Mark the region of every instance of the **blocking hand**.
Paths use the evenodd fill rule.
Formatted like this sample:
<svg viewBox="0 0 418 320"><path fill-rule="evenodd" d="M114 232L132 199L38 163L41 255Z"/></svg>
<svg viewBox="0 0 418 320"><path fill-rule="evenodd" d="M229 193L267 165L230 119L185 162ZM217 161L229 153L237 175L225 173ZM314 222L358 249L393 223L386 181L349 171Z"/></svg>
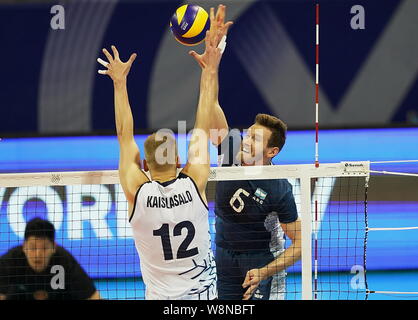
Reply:
<svg viewBox="0 0 418 320"><path fill-rule="evenodd" d="M102 49L103 53L107 56L108 62L103 60L104 59L98 58L97 60L100 64L107 68L106 70L98 70L98 73L101 74L110 76L114 82L117 82L125 80L135 59L137 56L136 52L132 54L127 62L123 62L120 60L119 53L115 46L111 46L113 53L113 58L106 48Z"/></svg>

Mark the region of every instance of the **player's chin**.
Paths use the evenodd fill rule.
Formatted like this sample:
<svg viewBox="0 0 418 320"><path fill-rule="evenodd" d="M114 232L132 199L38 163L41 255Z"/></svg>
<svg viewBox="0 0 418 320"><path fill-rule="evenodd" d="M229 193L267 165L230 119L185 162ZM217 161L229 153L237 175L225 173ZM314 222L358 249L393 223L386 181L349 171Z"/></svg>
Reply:
<svg viewBox="0 0 418 320"><path fill-rule="evenodd" d="M254 157L253 157L247 152L240 150L237 155L237 160L239 160L242 166L254 166L255 164Z"/></svg>

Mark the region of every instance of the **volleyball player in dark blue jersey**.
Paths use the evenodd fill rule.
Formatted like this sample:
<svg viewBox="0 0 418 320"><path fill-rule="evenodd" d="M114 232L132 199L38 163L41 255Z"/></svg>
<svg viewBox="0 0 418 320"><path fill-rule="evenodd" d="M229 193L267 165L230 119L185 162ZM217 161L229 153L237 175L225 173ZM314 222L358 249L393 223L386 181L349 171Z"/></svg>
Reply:
<svg viewBox="0 0 418 320"><path fill-rule="evenodd" d="M264 300L273 299L284 299L286 269L300 259L300 225L291 185L286 179L267 180L254 180L222 181L217 183L215 203L216 223L216 259L219 263L218 272L218 295L220 299L260 299ZM221 166L238 165L269 165L273 157L277 155L284 145L286 132L286 124L271 115L259 114L243 139L238 131L232 129L218 147ZM285 235L292 240L292 244L286 251L284 247Z"/></svg>
<svg viewBox="0 0 418 320"><path fill-rule="evenodd" d="M217 184L215 204L216 222L216 260L218 275L218 299L284 299L286 269L301 258L301 228L290 183L286 179L264 180L244 180L235 181L222 181ZM283 148L286 137L286 125L278 118L264 114L257 115L254 123L247 131L243 139L239 130L229 130L226 118L218 102L210 127L217 130L218 134L211 137L212 143L218 146L219 164L223 166L238 165L250 166L259 165L270 165L272 160ZM220 28L224 27L225 7L220 13L216 20ZM199 55L193 51L189 53L201 64L205 53ZM291 244L286 250L284 246L285 236L291 240Z"/></svg>

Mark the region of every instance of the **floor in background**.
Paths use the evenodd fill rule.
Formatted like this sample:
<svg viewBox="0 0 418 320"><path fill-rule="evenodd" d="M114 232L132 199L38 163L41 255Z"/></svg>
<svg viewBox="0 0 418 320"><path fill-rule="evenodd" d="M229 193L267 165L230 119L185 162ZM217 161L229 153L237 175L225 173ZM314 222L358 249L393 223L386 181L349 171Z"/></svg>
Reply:
<svg viewBox="0 0 418 320"><path fill-rule="evenodd" d="M365 291L362 287L362 283L356 282L353 274L321 273L318 278L318 299L332 300L336 299L347 300L364 300L366 297ZM367 279L369 290L380 291L389 291L418 292L418 271L374 271L367 273ZM125 279L96 279L95 281L97 288L104 299L129 300L133 299L138 300L144 299L144 285L142 280L137 280L130 278ZM301 299L301 278L299 274L289 274L287 280L287 289L288 287L287 300ZM413 295L399 294L384 294L372 293L368 295L368 300L418 300L418 294ZM357 290L352 288L352 286L358 286Z"/></svg>

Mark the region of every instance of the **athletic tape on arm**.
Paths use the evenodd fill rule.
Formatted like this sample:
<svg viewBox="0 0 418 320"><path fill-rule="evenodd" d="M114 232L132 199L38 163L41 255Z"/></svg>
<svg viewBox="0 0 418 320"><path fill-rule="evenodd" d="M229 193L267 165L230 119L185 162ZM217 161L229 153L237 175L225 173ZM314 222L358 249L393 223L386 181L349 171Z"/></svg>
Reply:
<svg viewBox="0 0 418 320"><path fill-rule="evenodd" d="M222 55L226 47L226 35L224 35L221 40L217 48L219 48L221 51L221 53Z"/></svg>

